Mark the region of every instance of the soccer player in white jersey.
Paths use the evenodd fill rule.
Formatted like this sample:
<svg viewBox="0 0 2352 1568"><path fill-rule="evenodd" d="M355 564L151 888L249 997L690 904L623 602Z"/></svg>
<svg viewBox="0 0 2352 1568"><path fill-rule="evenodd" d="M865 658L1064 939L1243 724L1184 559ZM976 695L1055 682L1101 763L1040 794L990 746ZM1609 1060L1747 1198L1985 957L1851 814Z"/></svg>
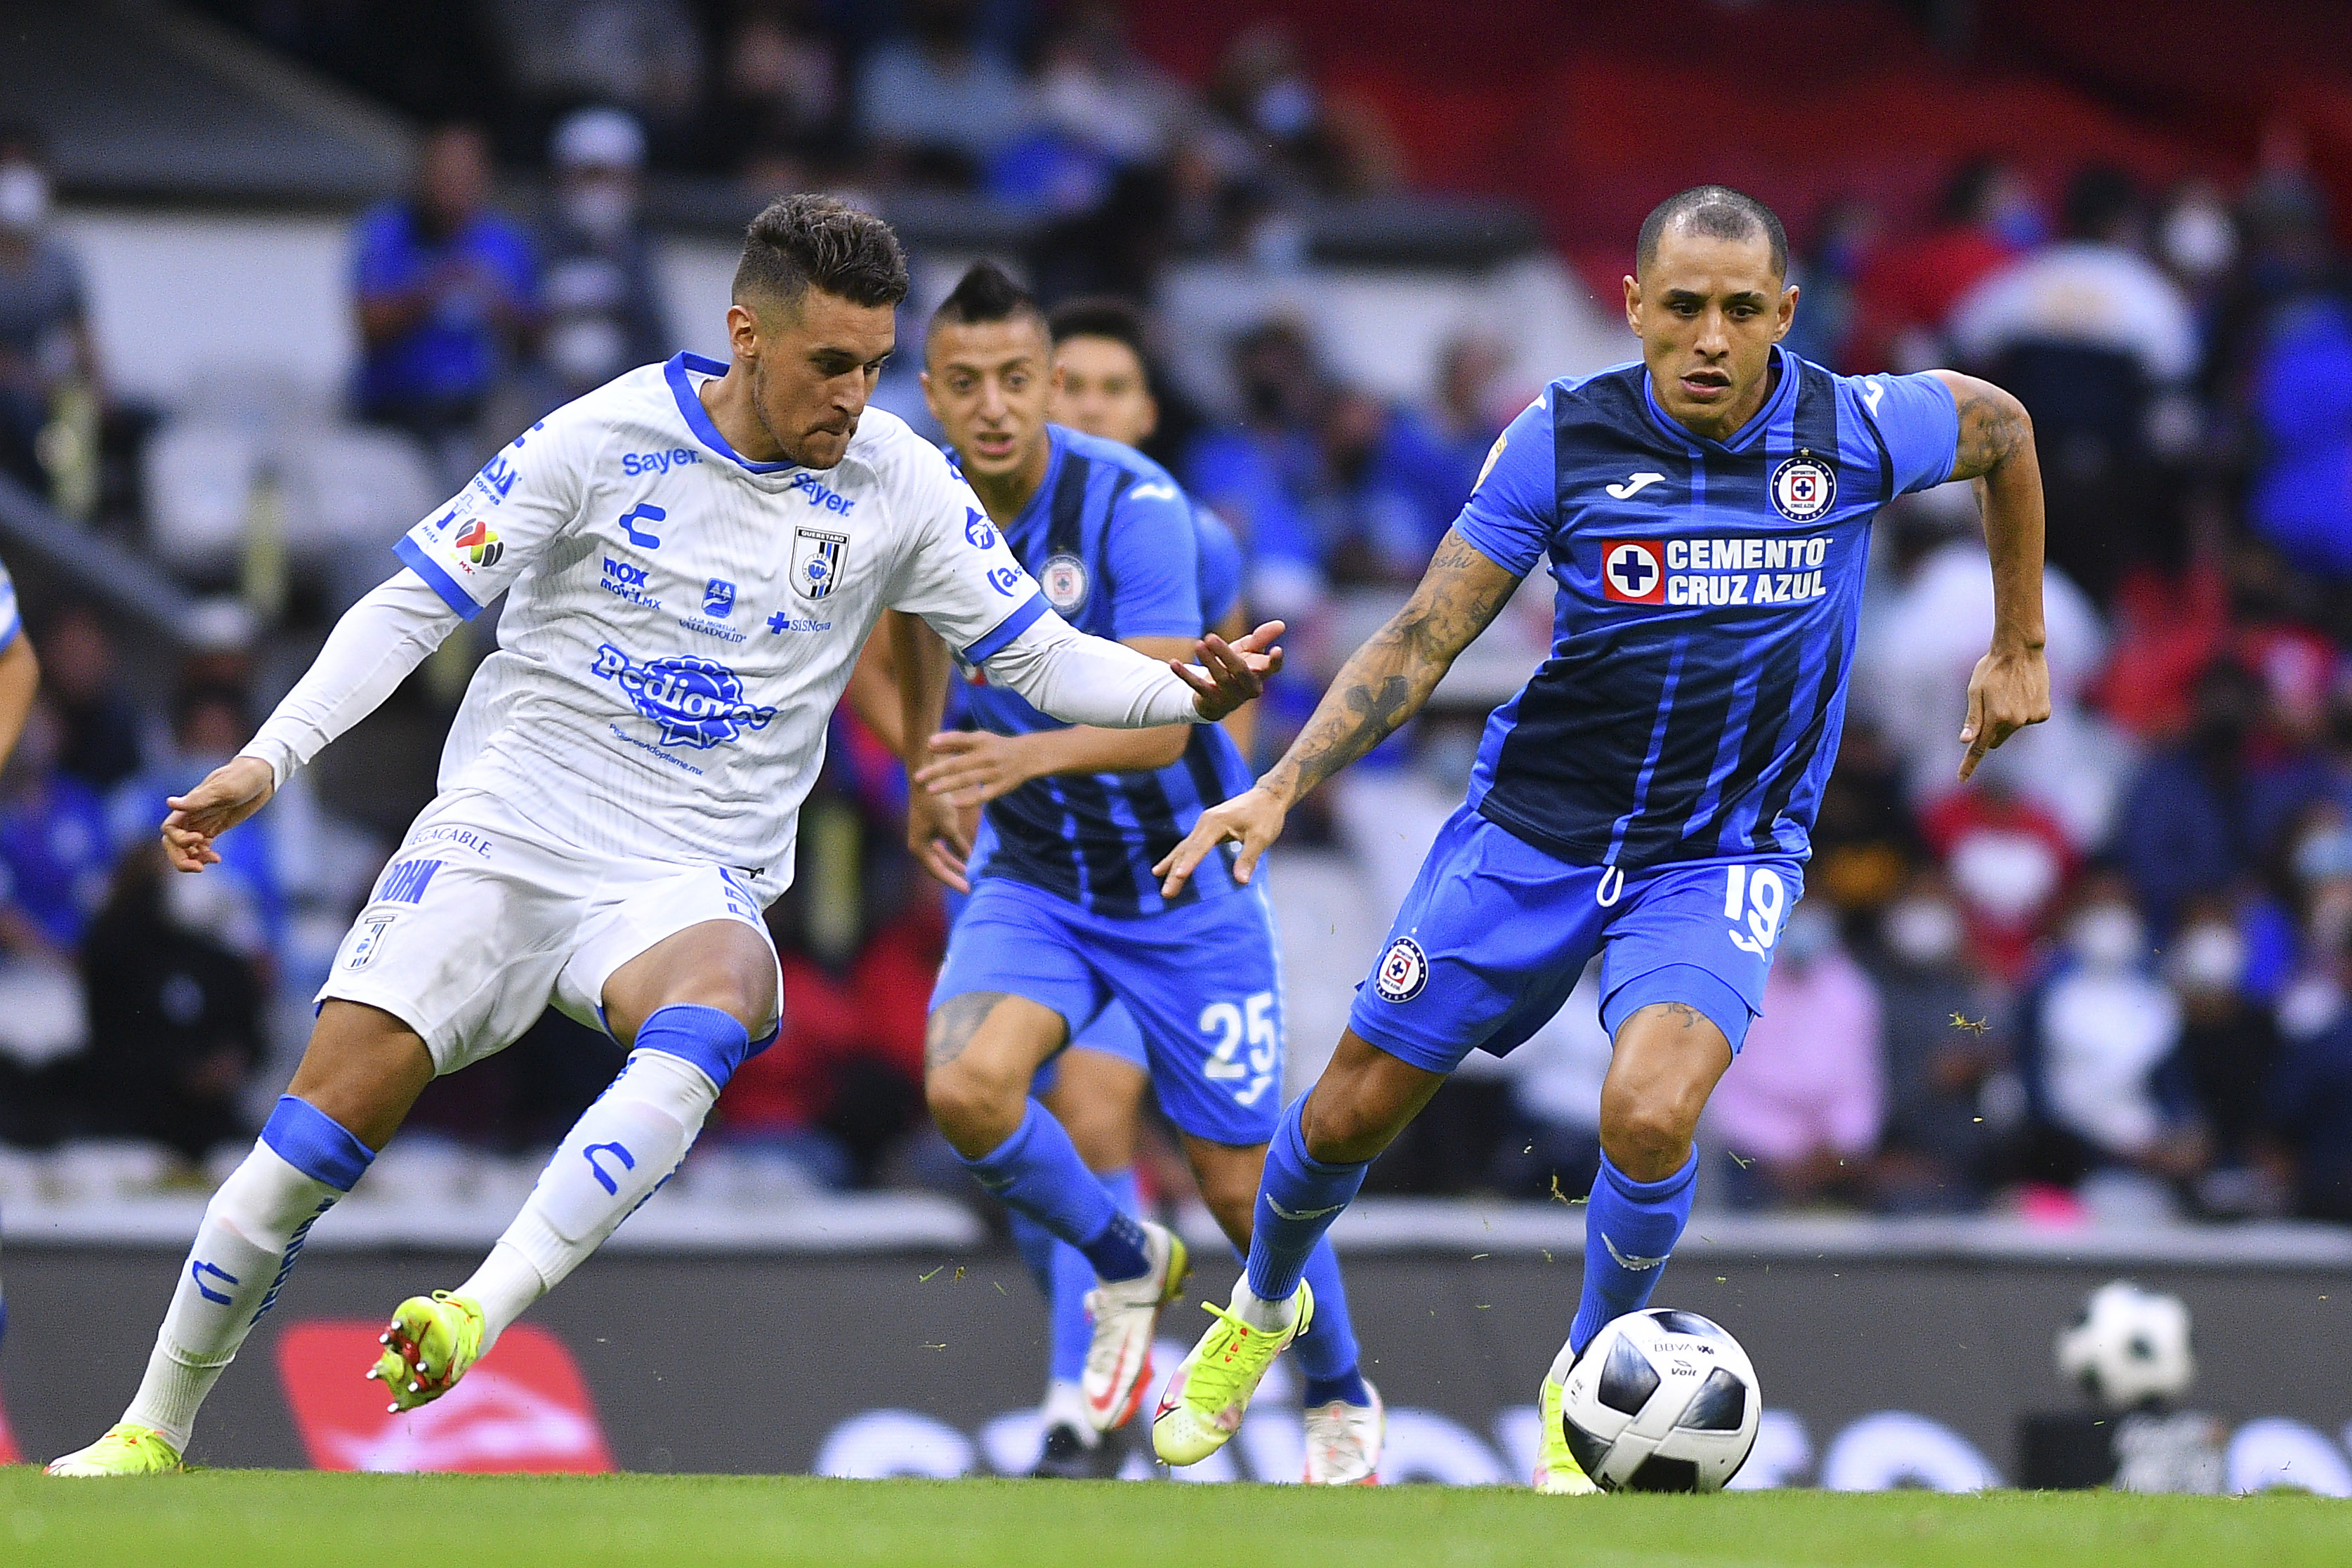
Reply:
<svg viewBox="0 0 2352 1568"><path fill-rule="evenodd" d="M727 1078L781 1029L779 966L759 915L790 883L796 811L821 768L825 725L870 627L886 605L922 618L968 662L1071 722L1122 727L1213 721L1257 694L1279 658L1275 623L1235 644L1202 638L1198 671L1077 633L1054 614L940 453L889 413L866 409L908 285L903 255L885 224L827 197L780 200L751 225L728 313L731 364L686 355L621 376L529 430L395 548L404 569L345 615L315 664L244 752L170 806L163 842L184 873L217 862L215 840L264 805L289 773L371 710L449 632L505 593L498 649L477 674L444 750L439 795L412 828L337 956L306 1056L252 1152L209 1203L140 1388L120 1424L50 1473L103 1477L177 1469L201 1401L283 1285L312 1224L356 1183L430 1079L504 1048L551 1002L630 1048L625 1070L560 1145L520 1214L471 1280L399 1306L375 1369L398 1409L445 1393L530 1303L566 1276L677 1166Z"/></svg>

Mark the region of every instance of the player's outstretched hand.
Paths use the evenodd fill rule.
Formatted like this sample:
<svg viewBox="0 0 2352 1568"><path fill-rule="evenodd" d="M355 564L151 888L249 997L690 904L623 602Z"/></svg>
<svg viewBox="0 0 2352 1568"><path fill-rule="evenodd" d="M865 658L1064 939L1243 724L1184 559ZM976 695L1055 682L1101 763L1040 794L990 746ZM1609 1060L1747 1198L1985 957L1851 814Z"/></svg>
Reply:
<svg viewBox="0 0 2352 1568"><path fill-rule="evenodd" d="M913 781L934 795L944 797L960 810L975 808L1012 791L1028 779L1029 775L1020 767L1021 748L1008 737L982 730L942 732L931 737L928 748L932 760L916 772Z"/></svg>
<svg viewBox="0 0 2352 1568"><path fill-rule="evenodd" d="M942 884L962 894L971 893L966 869L976 825L977 808L961 808L944 795L920 787L909 789L908 841L909 850L926 873ZM956 737L942 735L931 742L936 749L940 740ZM928 768L917 772L919 779Z"/></svg>
<svg viewBox="0 0 2352 1568"><path fill-rule="evenodd" d="M1203 722L1215 722L1263 694L1266 678L1281 669L1284 654L1277 642L1286 628L1283 622L1267 622L1232 644L1212 632L1196 645L1202 663L1197 668L1171 659L1168 666L1197 694L1196 707Z"/></svg>
<svg viewBox="0 0 2352 1568"><path fill-rule="evenodd" d="M219 836L258 811L274 796L275 781L270 765L257 758L239 755L212 772L186 795L167 799L168 813L163 823L162 835L167 858L175 869L194 873L222 860L213 844Z"/></svg>
<svg viewBox="0 0 2352 1568"><path fill-rule="evenodd" d="M1286 820L1286 809L1265 788L1255 787L1202 813L1189 834L1153 870L1162 880L1162 897L1173 898L1181 889L1196 867L1223 842L1233 841L1241 845L1234 864L1235 881L1247 884L1262 854L1281 834Z"/></svg>
<svg viewBox="0 0 2352 1568"><path fill-rule="evenodd" d="M2013 652L1993 651L1981 657L1974 668L1968 688L1968 712L1958 737L1968 748L1958 769L1959 779L1968 780L1986 755L2020 729L2046 720L2052 712L2050 680L2045 657L2040 649L2029 648Z"/></svg>

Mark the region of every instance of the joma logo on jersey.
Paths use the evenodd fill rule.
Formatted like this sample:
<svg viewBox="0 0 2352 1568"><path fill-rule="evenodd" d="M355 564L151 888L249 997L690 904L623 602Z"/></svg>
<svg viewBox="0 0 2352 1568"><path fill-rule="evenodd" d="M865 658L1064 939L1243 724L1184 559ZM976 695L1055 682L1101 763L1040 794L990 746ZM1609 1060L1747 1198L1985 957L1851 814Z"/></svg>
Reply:
<svg viewBox="0 0 2352 1568"><path fill-rule="evenodd" d="M814 601L830 596L839 582L848 536L806 528L796 528L790 575L794 589L804 598Z"/></svg>
<svg viewBox="0 0 2352 1568"><path fill-rule="evenodd" d="M822 508L835 514L845 516L854 509L856 503L824 485L812 475L804 474L795 476L790 489L800 493L809 506Z"/></svg>
<svg viewBox="0 0 2352 1568"><path fill-rule="evenodd" d="M640 664L609 643L599 647L592 672L618 685L640 714L660 725L662 746L683 745L704 750L737 739L744 731L763 729L775 716L775 708L745 703L741 680L731 669L713 660L695 655L664 657Z"/></svg>
<svg viewBox="0 0 2352 1568"><path fill-rule="evenodd" d="M667 451L641 454L625 454L620 461L624 476L657 475L666 474L671 467L700 463L699 454L690 449L676 448Z"/></svg>

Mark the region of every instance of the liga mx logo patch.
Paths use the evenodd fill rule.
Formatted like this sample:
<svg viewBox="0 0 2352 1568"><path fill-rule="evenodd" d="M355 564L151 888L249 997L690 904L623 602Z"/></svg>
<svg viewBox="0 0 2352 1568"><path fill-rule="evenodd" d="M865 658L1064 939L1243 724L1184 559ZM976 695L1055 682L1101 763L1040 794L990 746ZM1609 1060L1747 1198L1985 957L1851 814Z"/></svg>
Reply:
<svg viewBox="0 0 2352 1568"><path fill-rule="evenodd" d="M503 542L488 524L478 518L468 518L451 541L453 549L462 556L465 563L473 567L486 570L495 566L503 554Z"/></svg>
<svg viewBox="0 0 2352 1568"><path fill-rule="evenodd" d="M1664 602L1664 548L1659 541L1625 540L1610 544L1605 548L1601 572L1605 599L1612 601L1653 604Z"/></svg>
<svg viewBox="0 0 2352 1568"><path fill-rule="evenodd" d="M1402 1003L1412 999L1424 988L1428 976L1428 964L1424 952L1412 937L1402 936L1394 939L1381 959L1375 975L1375 991L1381 999L1393 1003Z"/></svg>
<svg viewBox="0 0 2352 1568"><path fill-rule="evenodd" d="M838 583L848 536L799 526L796 529L790 574L793 588L805 599L815 601L829 596Z"/></svg>
<svg viewBox="0 0 2352 1568"><path fill-rule="evenodd" d="M1828 512L1833 504L1837 486L1832 465L1802 450L1782 463L1773 472L1769 485L1770 499L1775 509L1790 521L1801 523L1815 520Z"/></svg>

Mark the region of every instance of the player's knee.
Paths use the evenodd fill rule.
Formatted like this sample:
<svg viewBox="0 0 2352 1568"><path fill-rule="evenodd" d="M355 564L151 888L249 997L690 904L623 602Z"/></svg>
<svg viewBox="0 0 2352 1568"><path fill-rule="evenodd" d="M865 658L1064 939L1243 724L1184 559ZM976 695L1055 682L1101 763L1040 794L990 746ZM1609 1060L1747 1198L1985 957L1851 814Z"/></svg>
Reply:
<svg viewBox="0 0 2352 1568"><path fill-rule="evenodd" d="M1327 1164L1360 1164L1374 1158L1391 1142L1410 1113L1401 1118L1394 1108L1370 1101L1360 1094L1324 1094L1320 1084L1308 1100L1302 1119L1302 1136L1309 1157Z"/></svg>
<svg viewBox="0 0 2352 1568"><path fill-rule="evenodd" d="M935 1123L954 1142L961 1135L979 1134L1003 1125L1005 1135L1017 1125L1025 1108L1026 1086L1021 1080L990 1070L985 1062L962 1058L931 1066L925 1077L926 1102Z"/></svg>
<svg viewBox="0 0 2352 1568"><path fill-rule="evenodd" d="M1600 1131L1602 1147L1618 1168L1635 1180L1658 1180L1671 1175L1687 1161L1696 1122L1696 1108L1684 1105L1679 1095L1608 1085L1603 1092Z"/></svg>

